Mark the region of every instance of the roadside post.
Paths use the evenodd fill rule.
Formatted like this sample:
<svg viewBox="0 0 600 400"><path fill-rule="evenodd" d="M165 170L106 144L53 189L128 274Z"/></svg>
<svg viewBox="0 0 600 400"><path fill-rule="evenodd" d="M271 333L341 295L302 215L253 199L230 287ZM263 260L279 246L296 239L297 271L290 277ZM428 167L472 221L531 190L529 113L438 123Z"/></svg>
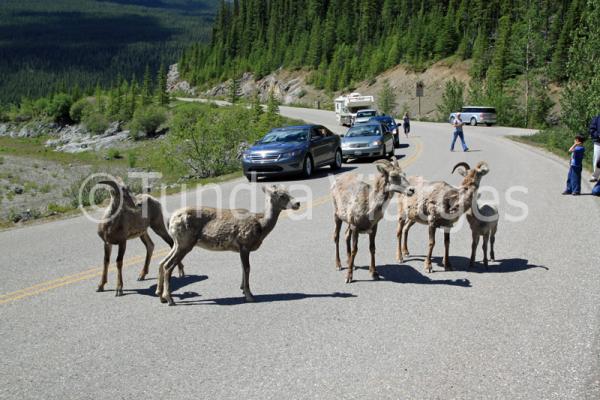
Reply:
<svg viewBox="0 0 600 400"><path fill-rule="evenodd" d="M424 89L424 85L422 81L418 81L416 84L416 95L418 98L418 112L419 120L421 117L421 97L423 97Z"/></svg>

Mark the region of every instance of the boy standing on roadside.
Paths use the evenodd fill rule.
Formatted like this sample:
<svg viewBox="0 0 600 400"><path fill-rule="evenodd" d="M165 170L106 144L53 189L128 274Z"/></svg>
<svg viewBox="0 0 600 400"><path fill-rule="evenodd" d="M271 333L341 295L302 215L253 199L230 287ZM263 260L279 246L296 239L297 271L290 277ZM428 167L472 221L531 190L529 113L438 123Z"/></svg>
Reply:
<svg viewBox="0 0 600 400"><path fill-rule="evenodd" d="M571 154L571 159L570 166L566 188L562 194L566 195L570 194L575 195L580 195L581 189L581 180L582 166L585 149L583 145L584 137L580 135L577 135L573 144L569 150Z"/></svg>

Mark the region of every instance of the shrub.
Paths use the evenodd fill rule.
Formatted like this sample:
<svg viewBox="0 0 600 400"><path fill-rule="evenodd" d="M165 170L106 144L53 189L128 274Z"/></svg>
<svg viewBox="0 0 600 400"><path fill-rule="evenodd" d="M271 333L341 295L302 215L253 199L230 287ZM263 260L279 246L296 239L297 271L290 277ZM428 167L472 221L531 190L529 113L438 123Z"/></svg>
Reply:
<svg viewBox="0 0 600 400"><path fill-rule="evenodd" d="M127 160L129 168L135 168L137 164L137 155L132 151L131 151L127 153Z"/></svg>
<svg viewBox="0 0 600 400"><path fill-rule="evenodd" d="M85 115L82 121L87 130L93 134L97 135L103 133L109 126L109 122L106 116L98 112L94 112L89 114Z"/></svg>
<svg viewBox="0 0 600 400"><path fill-rule="evenodd" d="M46 108L46 112L48 116L54 121L58 123L66 123L71 120L70 115L70 109L73 103L73 99L69 94L60 93L53 96Z"/></svg>
<svg viewBox="0 0 600 400"><path fill-rule="evenodd" d="M123 158L123 157L119 149L112 148L108 150L107 155L108 159L112 160L116 159L120 159Z"/></svg>
<svg viewBox="0 0 600 400"><path fill-rule="evenodd" d="M91 113L93 107L90 101L86 98L82 98L77 101L71 105L69 112L70 119L76 123L80 123L86 114Z"/></svg>
<svg viewBox="0 0 600 400"><path fill-rule="evenodd" d="M165 108L154 105L150 105L137 109L134 113L133 118L130 124L130 130L132 138L137 138L140 132L141 133L147 136L151 136L155 134L161 125L165 123L167 119L167 113Z"/></svg>
<svg viewBox="0 0 600 400"><path fill-rule="evenodd" d="M460 111L464 104L464 94L465 84L453 78L446 82L441 102L437 105L438 117L439 121L446 121L450 113ZM475 86L478 83L474 83Z"/></svg>

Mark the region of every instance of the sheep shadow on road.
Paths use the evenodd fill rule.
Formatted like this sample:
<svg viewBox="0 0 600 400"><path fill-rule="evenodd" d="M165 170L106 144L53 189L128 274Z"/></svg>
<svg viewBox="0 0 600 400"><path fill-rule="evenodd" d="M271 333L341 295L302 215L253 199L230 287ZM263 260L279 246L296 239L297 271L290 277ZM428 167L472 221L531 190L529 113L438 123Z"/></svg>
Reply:
<svg viewBox="0 0 600 400"><path fill-rule="evenodd" d="M524 271L535 268L539 268L545 270L549 270L549 268L545 266L530 264L528 260L520 258L513 258L499 259L494 262L490 261L487 270L483 264L482 258L476 258L475 264L473 268L469 268L470 258L458 256L451 256L450 261L454 270L477 273L507 273ZM433 257L431 261L441 267L442 267L443 257Z"/></svg>
<svg viewBox="0 0 600 400"><path fill-rule="evenodd" d="M397 283L410 284L446 285L465 287L471 287L471 282L467 279L432 279L427 275L423 274L414 268L405 264L401 265L395 264L389 264L385 265L377 266L377 271L383 280ZM368 269L368 267L355 267L355 269ZM378 282L371 280L365 280L365 282Z"/></svg>
<svg viewBox="0 0 600 400"><path fill-rule="evenodd" d="M350 293L335 292L330 294L317 294L295 293L260 294L253 294L257 304L258 303L262 303L299 300L311 298L343 298L358 297ZM243 296L237 297L217 298L197 300L186 300L177 302L177 305L210 305L231 306L245 304L245 300Z"/></svg>
<svg viewBox="0 0 600 400"><path fill-rule="evenodd" d="M201 295L196 292L187 291L180 293L175 293L180 289L192 284L203 281L208 279L208 276L204 275L186 275L182 278L176 277L172 277L171 282L171 287L172 297L180 299L180 300L198 297ZM156 297L155 291L156 292L157 285L156 283L147 288L141 289L124 289L124 295L137 294L147 296Z"/></svg>

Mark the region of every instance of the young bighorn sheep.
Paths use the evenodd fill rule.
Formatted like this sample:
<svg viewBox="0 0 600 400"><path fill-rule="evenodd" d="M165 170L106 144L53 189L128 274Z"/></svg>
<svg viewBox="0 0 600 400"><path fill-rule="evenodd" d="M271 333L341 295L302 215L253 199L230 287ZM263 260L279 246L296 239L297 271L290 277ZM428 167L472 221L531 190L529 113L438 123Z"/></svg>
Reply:
<svg viewBox="0 0 600 400"><path fill-rule="evenodd" d="M497 206L490 204L486 204L480 205L475 203L472 208L467 211L466 216L472 232L472 249L469 268L474 267L476 252L480 236L483 237L483 251L484 257L483 262L485 267L488 267L487 249L489 240L490 246L490 257L491 261L495 261L494 246L499 217Z"/></svg>
<svg viewBox="0 0 600 400"><path fill-rule="evenodd" d="M154 248L154 244L147 231L149 227L157 234L172 248L174 242L169 235L165 226L160 202L148 194L132 195L129 189L125 184L111 180L106 180L98 182L109 186L111 199L97 230L98 234L104 243L104 260L102 277L97 291L102 292L107 281L107 273L111 255L112 245L119 245L116 263L117 269L117 277L116 296L123 296L122 266L127 240L139 237L147 249L144 265L137 280L142 281L148 273L148 269ZM179 274L181 278L184 274L183 265L179 265Z"/></svg>
<svg viewBox="0 0 600 400"><path fill-rule="evenodd" d="M369 233L371 259L369 271L373 279L379 279L375 264L375 239L377 231L378 223L383 217L386 206L395 193L405 193L406 196L410 196L414 193L414 189L410 187L405 175L402 171L398 161L381 160L376 162L379 174L372 184L364 182L355 174L345 174L337 178L331 189L334 208L334 218L335 224L334 239L336 247L336 269L341 269L339 246L339 234L343 222L347 223L346 239L348 262L348 269L346 277L346 283L352 283L354 263L357 251L359 233Z"/></svg>
<svg viewBox="0 0 600 400"><path fill-rule="evenodd" d="M240 254L243 272L241 286L246 302L255 302L255 300L250 290L249 280L250 268L249 254L260 247L264 239L274 228L281 212L286 209L298 210L300 203L294 199L283 186L261 186L265 194L265 213L253 213L243 209L217 209L209 207L193 208L184 208L177 211L170 217L169 231L175 242L174 247L160 264L159 279L156 293L160 298L161 302L175 305L170 293L170 279L174 267L196 246L209 250L222 251L234 251Z"/></svg>
<svg viewBox="0 0 600 400"><path fill-rule="evenodd" d="M461 215L471 208L477 192L481 179L489 170L487 163L479 162L475 168L471 169L467 163L462 162L455 165L452 172L458 171L464 178L460 187L455 187L444 182L429 182L418 176L412 176L407 179L415 187L416 193L411 197L400 195L398 201L399 219L397 233L398 242L397 259L402 263L403 257L409 255L407 244L409 230L416 222L429 226L429 246L424 264L427 272L432 272L431 258L435 242L435 233L438 228L444 228L444 241L445 249L443 263L446 270L452 270L449 258L450 231Z"/></svg>

